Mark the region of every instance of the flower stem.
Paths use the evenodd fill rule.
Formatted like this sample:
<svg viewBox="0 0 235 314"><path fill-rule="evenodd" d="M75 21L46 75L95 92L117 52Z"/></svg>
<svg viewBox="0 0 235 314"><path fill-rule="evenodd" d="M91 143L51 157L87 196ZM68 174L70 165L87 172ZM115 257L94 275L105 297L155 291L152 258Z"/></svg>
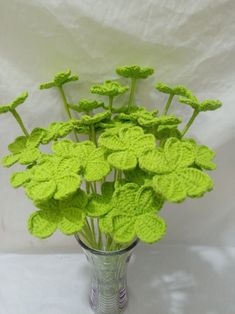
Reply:
<svg viewBox="0 0 235 314"><path fill-rule="evenodd" d="M195 109L190 119L181 133L182 135L183 136L184 136L192 124L195 119L199 113L199 111Z"/></svg>
<svg viewBox="0 0 235 314"><path fill-rule="evenodd" d="M30 136L29 135L28 131L26 129L26 127L25 127L23 122L20 116L15 109L12 109L11 112L14 117L18 123L19 125L26 137Z"/></svg>
<svg viewBox="0 0 235 314"><path fill-rule="evenodd" d="M134 98L136 87L136 81L138 81L134 78L132 78L131 81L131 86L129 98L128 105L128 114L130 110L130 109L133 104Z"/></svg>
<svg viewBox="0 0 235 314"><path fill-rule="evenodd" d="M94 124L93 124L91 125L90 126L90 131L91 135L90 138L97 147L97 142L95 128Z"/></svg>
<svg viewBox="0 0 235 314"><path fill-rule="evenodd" d="M111 112L113 104L113 100L114 96L109 96L109 109Z"/></svg>
<svg viewBox="0 0 235 314"><path fill-rule="evenodd" d="M174 95L175 94L170 94L168 100L164 109L163 115L166 115L167 114L173 99Z"/></svg>
<svg viewBox="0 0 235 314"><path fill-rule="evenodd" d="M58 87L59 90L63 101L64 107L70 121L72 118L72 117L68 104L64 91L62 86ZM74 135L77 142L79 142L79 139L77 134L75 130L74 131Z"/></svg>

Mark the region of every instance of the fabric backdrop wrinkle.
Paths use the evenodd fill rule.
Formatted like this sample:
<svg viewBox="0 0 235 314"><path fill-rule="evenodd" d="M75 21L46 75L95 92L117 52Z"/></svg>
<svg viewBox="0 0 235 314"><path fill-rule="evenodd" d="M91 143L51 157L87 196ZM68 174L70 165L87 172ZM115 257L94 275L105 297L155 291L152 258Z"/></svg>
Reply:
<svg viewBox="0 0 235 314"><path fill-rule="evenodd" d="M38 87L40 83L51 79L55 73L69 68L80 77L79 81L69 84L65 88L69 101L76 102L79 98L89 96L89 86L110 78L126 83L125 79L119 78L115 73L115 68L120 65L136 63L145 66L152 66L156 70L154 76L138 84L137 93L138 104L146 105L150 110L157 107L162 110L167 97L155 91L154 86L157 81L163 81L172 85L183 84L194 91L200 100L210 98L221 99L224 107L212 113L201 113L188 134L195 137L201 143L217 149L218 170L211 174L215 181L215 190L199 200L188 200L183 204L167 204L162 213L168 223L168 233L161 244L235 246L235 215L233 197L235 183L234 179L235 133L234 85L235 79L235 2L231 0L177 0L162 1L158 0L118 0L76 0L14 0L0 2L0 104L5 104L25 90L29 90L29 98L19 111L28 129L38 126L46 127L53 121L59 121L66 118L60 98L56 90L39 91ZM9 176L15 170L0 168L1 201L0 216L0 250L15 252L37 252L40 248L41 252L77 251L77 245L72 237L66 237L58 233L47 240L38 240L28 234L26 226L26 218L34 209L31 201L26 198L22 189L14 190L10 187ZM7 145L22 133L11 115L0 115L1 130L0 151L1 156L7 155ZM191 109L174 101L171 112L182 116L184 124L192 113ZM23 168L17 165L16 170Z"/></svg>

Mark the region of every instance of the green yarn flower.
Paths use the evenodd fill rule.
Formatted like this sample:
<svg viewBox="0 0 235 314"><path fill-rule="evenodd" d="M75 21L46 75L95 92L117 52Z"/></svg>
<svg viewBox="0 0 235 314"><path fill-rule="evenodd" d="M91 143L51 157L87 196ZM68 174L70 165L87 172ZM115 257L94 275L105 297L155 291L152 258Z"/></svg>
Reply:
<svg viewBox="0 0 235 314"><path fill-rule="evenodd" d="M80 113L80 112L84 112L87 113L93 110L104 106L104 103L91 99L82 98L79 102L79 105L75 105L69 104L69 107L74 110Z"/></svg>
<svg viewBox="0 0 235 314"><path fill-rule="evenodd" d="M23 165L27 165L32 163L34 162L40 157L41 153L38 147L44 135L44 130L36 127L28 137L24 136L17 137L13 143L9 144L8 148L9 150L12 154L6 156L2 158L2 163L5 167L9 167L18 162Z"/></svg>
<svg viewBox="0 0 235 314"><path fill-rule="evenodd" d="M59 201L52 199L46 202L34 204L41 210L35 212L31 214L28 220L28 229L31 234L37 237L42 239L47 238L50 236L58 229L66 235L72 235L78 233L83 227L85 223L85 219L86 215L85 209L87 201L86 193L79 189L76 193L69 198L64 201Z"/></svg>
<svg viewBox="0 0 235 314"><path fill-rule="evenodd" d="M127 128L121 128L117 134L110 132L105 132L100 136L99 140L99 144L103 147L110 153L107 159L110 165L117 169L122 170L129 170L134 169L137 165L137 161L140 156L145 152L154 148L155 146L155 139L153 135L149 134L144 134L143 128L137 127L131 127Z"/></svg>
<svg viewBox="0 0 235 314"><path fill-rule="evenodd" d="M221 107L222 106L222 102L218 100L214 100L210 99L205 100L200 103L196 97L194 96L193 98L189 98L179 97L179 101L184 104L188 105L194 109L199 112L206 111L212 111L217 109Z"/></svg>
<svg viewBox="0 0 235 314"><path fill-rule="evenodd" d="M132 183L127 183L116 191L113 198L113 208L107 215L100 219L100 227L103 232L107 233L111 233L114 240L119 243L130 243L134 238L139 237L143 242L152 243L157 241L162 238L166 231L166 225L163 219L156 215L155 213L160 210L163 204L163 199L158 195L154 191L150 186L144 186L140 187L136 184Z"/></svg>
<svg viewBox="0 0 235 314"><path fill-rule="evenodd" d="M29 198L36 202L39 201L46 201L52 198L59 200L65 199L77 191L81 184L81 178L78 174L80 168L79 164L75 158L63 158L58 156L50 155L45 155L42 159L40 163L34 166L24 175L21 173L17 173L12 176L11 179L13 186L18 187L19 185L23 185Z"/></svg>
<svg viewBox="0 0 235 314"><path fill-rule="evenodd" d="M0 106L0 114L2 114L8 112L14 111L18 106L24 103L28 96L28 93L27 92L23 92L21 95L16 98L11 102L9 104L3 105Z"/></svg>
<svg viewBox="0 0 235 314"><path fill-rule="evenodd" d="M137 65L132 65L130 66L125 66L119 67L116 69L116 73L126 78L141 79L146 79L146 78L154 73L154 71L152 68L146 67L141 67Z"/></svg>
<svg viewBox="0 0 235 314"><path fill-rule="evenodd" d="M182 96L187 97L191 97L192 95L192 91L186 88L185 86L181 85L177 85L173 87L171 87L168 85L162 82L158 82L156 85L156 89L161 92L164 93L174 95Z"/></svg>
<svg viewBox="0 0 235 314"><path fill-rule="evenodd" d="M104 157L104 150L101 148L97 148L93 143L89 141L85 141L81 143L74 143L68 140L58 141L52 145L52 151L58 156L62 158L67 158L74 159L79 167L80 171L79 173L83 176L86 181L99 181L109 173L110 167L108 163Z"/></svg>
<svg viewBox="0 0 235 314"><path fill-rule="evenodd" d="M61 87L65 84L69 82L76 81L80 78L76 75L71 75L71 70L69 69L65 72L60 72L55 75L53 79L54 80L48 81L50 82L43 83L38 87L41 89L49 89L53 87Z"/></svg>
<svg viewBox="0 0 235 314"><path fill-rule="evenodd" d="M44 135L41 141L42 144L47 144L52 141L56 141L57 139L62 138L68 135L72 131L74 127L73 125L75 120L71 120L67 122L54 122L50 124L48 128L44 129Z"/></svg>
<svg viewBox="0 0 235 314"><path fill-rule="evenodd" d="M77 123L80 125L93 125L103 121L109 120L111 117L111 112L109 111L103 111L105 112L98 113L92 116L87 115L83 115L80 120L77 120Z"/></svg>
<svg viewBox="0 0 235 314"><path fill-rule="evenodd" d="M157 174L153 178L153 186L156 192L161 193L165 199L171 202L181 202L187 197L201 197L206 191L210 191L213 187L213 181L207 174L193 167L197 155L193 143L187 142L182 142L176 138L169 138L166 142L163 149L156 149L148 152L139 158L139 164L141 169Z"/></svg>
<svg viewBox="0 0 235 314"><path fill-rule="evenodd" d="M90 90L92 92L90 93L96 94L110 96L117 96L122 94L126 92L129 88L128 86L124 86L120 85L120 83L114 81L108 80L107 80L102 84L93 85Z"/></svg>

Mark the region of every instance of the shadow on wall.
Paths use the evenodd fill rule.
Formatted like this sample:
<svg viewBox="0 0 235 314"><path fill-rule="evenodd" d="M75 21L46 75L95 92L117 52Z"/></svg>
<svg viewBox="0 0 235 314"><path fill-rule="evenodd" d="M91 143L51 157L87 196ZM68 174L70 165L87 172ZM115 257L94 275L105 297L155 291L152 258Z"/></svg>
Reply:
<svg viewBox="0 0 235 314"><path fill-rule="evenodd" d="M235 248L220 249L209 247L188 247L165 245L155 245L153 246L141 245L137 248L134 265L129 266L130 305L126 313L170 314L230 314L235 313L234 294L234 280Z"/></svg>
<svg viewBox="0 0 235 314"><path fill-rule="evenodd" d="M234 163L235 159L235 137L216 149L217 154L215 160L217 164L217 170L208 173L214 179L215 185L213 191L205 194L203 198L195 199L189 199L181 204L166 204L166 206L160 214L165 218L168 224L168 233L162 241L161 243L179 244L210 245L235 245L235 210L234 201L235 179L234 173L235 171Z"/></svg>

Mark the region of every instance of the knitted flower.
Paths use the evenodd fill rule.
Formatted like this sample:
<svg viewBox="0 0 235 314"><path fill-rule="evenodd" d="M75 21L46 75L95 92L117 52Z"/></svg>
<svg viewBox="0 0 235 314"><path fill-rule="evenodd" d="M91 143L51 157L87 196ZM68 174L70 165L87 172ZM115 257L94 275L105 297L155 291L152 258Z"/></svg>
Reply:
<svg viewBox="0 0 235 314"><path fill-rule="evenodd" d="M110 96L116 96L124 93L130 88L127 86L122 86L117 82L109 80L108 80L103 83L104 84L99 84L92 86L90 90L92 92L90 93L96 94Z"/></svg>
<svg viewBox="0 0 235 314"><path fill-rule="evenodd" d="M53 80L45 83L42 83L39 88L42 89L49 89L53 87L60 87L66 83L73 81L76 81L80 78L76 75L71 75L71 71L70 69L66 71L68 72L60 72L55 75Z"/></svg>
<svg viewBox="0 0 235 314"><path fill-rule="evenodd" d="M155 214L162 207L163 201L161 197L155 193L151 187L145 186L140 187L136 184L132 183L127 183L116 191L113 197L113 208L107 215L100 219L100 227L103 232L107 233L111 233L114 240L119 243L127 243L132 241L136 237L148 243L152 243L160 240L166 231L166 225L163 219Z"/></svg>
<svg viewBox="0 0 235 314"><path fill-rule="evenodd" d="M81 183L81 178L78 174L80 169L80 165L75 158L63 158L58 156L50 155L45 155L42 159L40 163L34 166L30 169L24 172L20 172L14 173L11 177L11 184L15 187L24 186L27 194L29 198L36 202L39 201L46 201L54 197L54 199L61 200L66 198L73 194L80 187Z"/></svg>
<svg viewBox="0 0 235 314"><path fill-rule="evenodd" d="M116 73L126 78L141 79L146 79L146 78L154 73L154 71L152 68L146 67L141 67L137 65L133 65L129 66L123 66L116 69Z"/></svg>
<svg viewBox="0 0 235 314"><path fill-rule="evenodd" d="M35 128L32 132L29 137L23 136L17 137L14 142L9 145L8 148L9 150L12 154L3 157L2 162L5 167L9 167L18 162L21 164L26 165L31 163L35 161L40 157L41 153L38 148L39 145L42 139L44 134L44 130L39 128Z"/></svg>
<svg viewBox="0 0 235 314"><path fill-rule="evenodd" d="M86 181L96 181L100 180L108 174L110 170L110 167L108 163L104 158L104 150L101 148L97 148L93 143L89 141L85 141L81 143L74 143L68 140L67 140L57 142L52 145L52 151L58 156L62 158L70 158L75 160L80 170L80 174L83 176Z"/></svg>
<svg viewBox="0 0 235 314"><path fill-rule="evenodd" d="M52 199L45 202L39 203L35 203L36 207L41 209L31 214L28 220L28 229L31 234L39 238L46 238L50 236L55 232L57 228L66 235L70 235L75 234L81 230L85 223L85 219L86 215L85 210L87 199L86 193L79 189L78 191L69 198L64 201L60 201Z"/></svg>
<svg viewBox="0 0 235 314"><path fill-rule="evenodd" d="M13 111L20 105L24 103L28 96L28 93L27 92L23 92L23 93L11 102L8 104L0 106L0 114Z"/></svg>
<svg viewBox="0 0 235 314"><path fill-rule="evenodd" d="M192 167L197 159L197 153L193 144L189 142L182 142L176 138L169 138L166 142L163 149L154 149L142 155L139 159L139 164L141 169L157 174L153 178L153 186L155 190L163 195L166 200L173 202L179 202L184 200L187 196L192 197L198 197L203 195L206 191L210 191L213 187L213 180L205 173Z"/></svg>
<svg viewBox="0 0 235 314"><path fill-rule="evenodd" d="M137 127L130 127L128 128L121 128L117 134L110 132L105 132L100 136L99 140L99 144L107 149L110 153L107 159L108 161L114 168L122 170L127 170L134 169L137 164L137 159L145 152L154 148L155 146L155 139L153 135L149 134L144 134L143 128Z"/></svg>

